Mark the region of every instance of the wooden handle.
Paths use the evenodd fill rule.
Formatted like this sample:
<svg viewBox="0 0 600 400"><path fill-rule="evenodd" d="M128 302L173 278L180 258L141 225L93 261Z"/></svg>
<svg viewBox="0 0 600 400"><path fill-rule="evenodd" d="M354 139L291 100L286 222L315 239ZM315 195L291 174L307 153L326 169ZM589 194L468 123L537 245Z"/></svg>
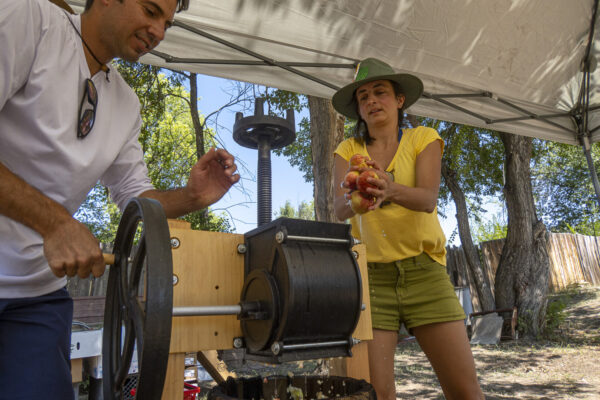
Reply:
<svg viewBox="0 0 600 400"><path fill-rule="evenodd" d="M103 258L106 265L113 265L115 262L115 258L114 254L104 253L103 254Z"/></svg>

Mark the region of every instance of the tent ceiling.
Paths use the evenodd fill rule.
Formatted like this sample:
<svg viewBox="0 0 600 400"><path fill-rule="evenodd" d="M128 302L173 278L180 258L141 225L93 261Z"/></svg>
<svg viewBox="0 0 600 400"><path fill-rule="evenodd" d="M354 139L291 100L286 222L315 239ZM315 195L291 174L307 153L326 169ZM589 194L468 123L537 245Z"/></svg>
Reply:
<svg viewBox="0 0 600 400"><path fill-rule="evenodd" d="M569 113L578 102L583 76L580 68L587 48L594 0L555 1L541 0L390 0L348 1L344 0L244 1L190 0L190 9L175 16L179 25L171 29L155 54L145 56L141 61L155 65L266 85L306 94L330 98L337 88L352 80L355 65L361 58L376 57L389 63L398 71L416 74L424 81L426 95L408 110L414 114L523 135L577 144L577 128ZM590 74L588 130L592 142L600 141L600 68ZM600 53L600 29L596 29L591 53L595 60ZM79 13L85 0L68 0ZM295 70L315 77L320 83L290 71ZM327 64L309 67L304 63ZM246 63L240 66L230 60ZM273 62L281 66L266 65Z"/></svg>

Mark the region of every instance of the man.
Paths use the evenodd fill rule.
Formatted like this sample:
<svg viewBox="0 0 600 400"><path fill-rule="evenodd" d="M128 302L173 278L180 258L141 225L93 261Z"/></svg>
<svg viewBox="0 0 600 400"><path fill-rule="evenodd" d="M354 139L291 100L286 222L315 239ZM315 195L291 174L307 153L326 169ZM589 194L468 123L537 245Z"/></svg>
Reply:
<svg viewBox="0 0 600 400"><path fill-rule="evenodd" d="M132 62L158 45L171 25L175 12L187 7L187 0L89 0L82 16L71 16L46 0L0 0L0 171L0 399L67 399L73 397L69 368L69 353L72 301L65 290L66 276L101 276L105 268L97 241L85 226L71 217L98 180L108 188L114 201L123 209L129 199L136 196L153 198L160 201L168 217L175 217L206 207L221 198L239 179L233 157L223 149L211 150L193 166L186 187L163 192L154 189L147 175L138 138L141 122L137 97L113 67L105 65L116 56Z"/></svg>

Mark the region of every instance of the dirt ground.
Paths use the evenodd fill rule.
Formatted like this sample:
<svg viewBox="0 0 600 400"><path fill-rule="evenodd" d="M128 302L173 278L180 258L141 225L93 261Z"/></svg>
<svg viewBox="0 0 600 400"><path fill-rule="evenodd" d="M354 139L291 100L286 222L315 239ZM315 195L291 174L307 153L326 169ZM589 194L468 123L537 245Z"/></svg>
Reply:
<svg viewBox="0 0 600 400"><path fill-rule="evenodd" d="M488 400L510 399L600 399L600 287L572 289L552 296L549 303L549 314L554 322L553 328L536 341L503 341L498 345L472 345L479 381ZM444 399L441 388L428 361L414 340L400 342L395 356L396 372L397 399ZM242 376L266 376L276 374L313 375L322 373L326 365L313 361L272 366L250 362L239 368L229 368Z"/></svg>
<svg viewBox="0 0 600 400"><path fill-rule="evenodd" d="M600 288L578 288L554 295L550 301L562 303L565 307L561 312L554 314L558 319L564 318L557 327L535 342L520 340L502 342L498 345L476 345L472 347L479 379L487 399L600 399ZM404 342L398 346L396 355L397 399L443 399L441 388L425 356L415 342Z"/></svg>

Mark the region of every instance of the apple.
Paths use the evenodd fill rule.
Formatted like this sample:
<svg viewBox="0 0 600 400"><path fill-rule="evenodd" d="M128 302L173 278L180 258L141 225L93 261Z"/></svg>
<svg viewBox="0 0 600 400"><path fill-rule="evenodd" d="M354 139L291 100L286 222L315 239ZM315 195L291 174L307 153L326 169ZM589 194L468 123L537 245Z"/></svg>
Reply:
<svg viewBox="0 0 600 400"><path fill-rule="evenodd" d="M369 207L375 204L376 198L369 194L357 191L353 191L351 195L351 207L354 212L358 214L363 214L369 211Z"/></svg>
<svg viewBox="0 0 600 400"><path fill-rule="evenodd" d="M352 191L357 189L357 180L359 176L359 172L357 171L349 171L344 178L343 182L342 183L342 187L343 187Z"/></svg>
<svg viewBox="0 0 600 400"><path fill-rule="evenodd" d="M361 173L360 174L356 180L356 185L357 189L361 192L367 193L367 188L376 188L376 185L373 184L367 181L368 178L373 178L378 179L378 175L373 171L372 170L368 170Z"/></svg>
<svg viewBox="0 0 600 400"><path fill-rule="evenodd" d="M359 154L355 154L350 158L349 162L350 166L353 166L361 168L368 168L366 161L369 160L369 157Z"/></svg>

